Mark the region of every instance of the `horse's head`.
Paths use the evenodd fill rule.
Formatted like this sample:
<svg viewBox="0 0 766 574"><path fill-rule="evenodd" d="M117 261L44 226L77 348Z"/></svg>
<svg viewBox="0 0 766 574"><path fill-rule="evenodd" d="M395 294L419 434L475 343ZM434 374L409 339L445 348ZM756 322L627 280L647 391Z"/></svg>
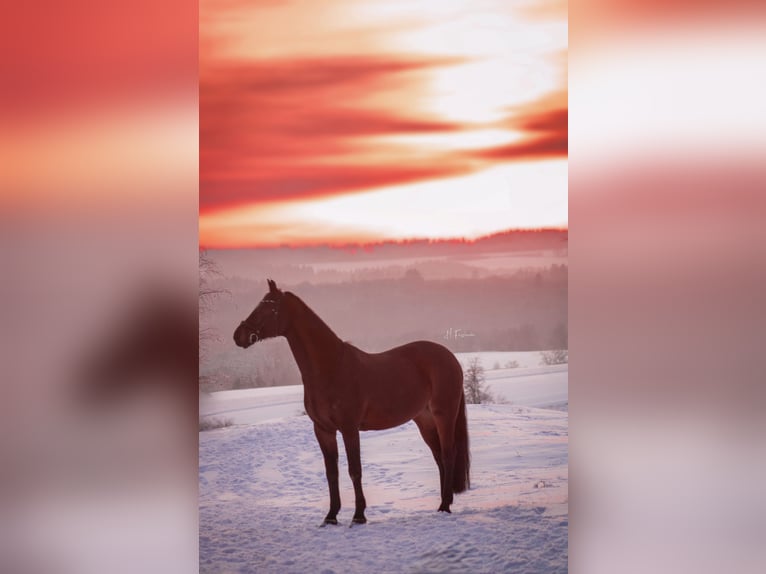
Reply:
<svg viewBox="0 0 766 574"><path fill-rule="evenodd" d="M287 321L286 310L283 305L284 293L278 288L273 280L268 279L269 290L250 315L244 320L239 325L235 330L233 337L237 346L246 348L258 341L284 335L287 329Z"/></svg>

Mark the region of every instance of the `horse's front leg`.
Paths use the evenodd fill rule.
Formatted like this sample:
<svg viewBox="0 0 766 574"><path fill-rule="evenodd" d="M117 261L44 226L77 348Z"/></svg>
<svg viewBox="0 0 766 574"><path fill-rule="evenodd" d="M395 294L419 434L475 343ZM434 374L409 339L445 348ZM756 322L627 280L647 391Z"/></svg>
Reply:
<svg viewBox="0 0 766 574"><path fill-rule="evenodd" d="M353 518L353 523L361 524L367 522L364 513L366 507L366 503L362 488L362 472L360 448L360 438L358 429L342 433L345 447L348 459L349 474L353 483L355 494L355 512Z"/></svg>
<svg viewBox="0 0 766 574"><path fill-rule="evenodd" d="M314 431L323 455L330 497L330 509L322 524L337 524L337 514L341 507L339 488L338 453L338 447L335 431L326 431L319 428L315 423Z"/></svg>

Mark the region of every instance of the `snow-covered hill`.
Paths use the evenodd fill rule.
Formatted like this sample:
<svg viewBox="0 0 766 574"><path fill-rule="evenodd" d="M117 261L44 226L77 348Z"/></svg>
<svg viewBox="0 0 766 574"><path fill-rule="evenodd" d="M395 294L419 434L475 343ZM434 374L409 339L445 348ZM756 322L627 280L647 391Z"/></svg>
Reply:
<svg viewBox="0 0 766 574"><path fill-rule="evenodd" d="M460 353L456 355L464 368L470 359L478 357L485 370L485 377L488 388L498 400L517 406L566 409L568 401L568 365L539 366L540 352L485 352L481 353ZM251 424L276 421L299 414L303 411L303 385L222 391L203 396L200 400L200 415L227 419L236 424ZM511 368L504 367L511 362L517 363L519 367Z"/></svg>

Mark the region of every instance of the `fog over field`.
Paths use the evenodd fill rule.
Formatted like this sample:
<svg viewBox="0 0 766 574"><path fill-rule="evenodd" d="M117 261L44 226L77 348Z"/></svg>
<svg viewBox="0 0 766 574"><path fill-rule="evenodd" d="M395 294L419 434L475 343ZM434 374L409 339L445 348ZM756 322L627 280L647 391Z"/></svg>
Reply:
<svg viewBox="0 0 766 574"><path fill-rule="evenodd" d="M287 248L207 252L217 269L205 278L207 287L219 293L201 314L200 325L205 334L201 343L200 371L205 389L218 390L266 386L300 384L300 376L285 339L267 340L245 351L235 346L231 338L235 327L246 318L267 291L266 277L275 279L280 288L294 292L342 338L366 351L377 352L414 340L432 340L443 344L455 352L486 351L535 351L567 348L567 232L559 231L504 233L475 242L433 242L385 243L366 248Z"/></svg>
<svg viewBox="0 0 766 574"><path fill-rule="evenodd" d="M310 282L315 283L336 282L361 279L398 278L408 269L415 268L427 279L448 278L477 278L492 275L506 275L522 269L567 263L568 232L564 230L517 230L490 235L473 241L463 240L416 240L357 245L264 248L260 249L212 249L207 252L216 262L223 276L231 278L262 280L270 276L291 283Z"/></svg>

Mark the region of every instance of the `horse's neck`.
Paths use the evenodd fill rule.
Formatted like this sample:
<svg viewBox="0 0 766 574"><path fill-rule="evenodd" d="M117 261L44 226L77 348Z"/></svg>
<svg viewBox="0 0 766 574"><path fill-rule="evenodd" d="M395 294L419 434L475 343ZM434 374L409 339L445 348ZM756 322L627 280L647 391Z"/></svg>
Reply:
<svg viewBox="0 0 766 574"><path fill-rule="evenodd" d="M321 380L333 374L336 368L343 349L343 342L321 319L296 297L295 306L295 316L292 321L286 337L299 368L304 382Z"/></svg>

